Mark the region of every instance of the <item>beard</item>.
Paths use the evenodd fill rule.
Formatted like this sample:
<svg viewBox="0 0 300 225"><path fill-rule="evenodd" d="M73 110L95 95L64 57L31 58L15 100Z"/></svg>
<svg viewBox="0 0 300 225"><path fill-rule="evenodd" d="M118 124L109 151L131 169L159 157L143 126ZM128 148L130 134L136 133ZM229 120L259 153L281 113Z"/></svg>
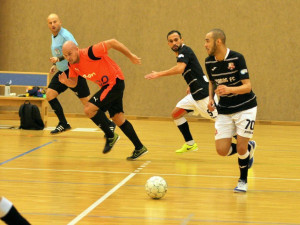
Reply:
<svg viewBox="0 0 300 225"><path fill-rule="evenodd" d="M178 52L181 49L182 45L179 46L176 46L176 47L174 46L171 48L174 52ZM174 48L175 47L175 48Z"/></svg>
<svg viewBox="0 0 300 225"><path fill-rule="evenodd" d="M210 56L214 56L216 52L217 47L215 42L214 44L211 49L212 50L208 53L209 55Z"/></svg>

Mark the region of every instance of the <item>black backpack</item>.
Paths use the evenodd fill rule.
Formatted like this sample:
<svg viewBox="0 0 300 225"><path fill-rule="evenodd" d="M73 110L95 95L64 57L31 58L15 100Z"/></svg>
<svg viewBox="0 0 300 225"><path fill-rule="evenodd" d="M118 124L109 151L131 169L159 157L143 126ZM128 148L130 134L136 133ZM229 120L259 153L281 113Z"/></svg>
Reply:
<svg viewBox="0 0 300 225"><path fill-rule="evenodd" d="M44 124L41 118L40 112L38 107L36 105L32 104L28 101L24 101L26 102L20 106L19 111L20 121L20 125L19 129L34 130L43 130L44 128Z"/></svg>

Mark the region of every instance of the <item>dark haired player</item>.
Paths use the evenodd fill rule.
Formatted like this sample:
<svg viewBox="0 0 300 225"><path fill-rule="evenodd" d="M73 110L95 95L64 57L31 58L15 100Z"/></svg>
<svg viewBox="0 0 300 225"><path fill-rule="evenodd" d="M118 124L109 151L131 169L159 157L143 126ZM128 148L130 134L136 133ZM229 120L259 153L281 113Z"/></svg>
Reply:
<svg viewBox="0 0 300 225"><path fill-rule="evenodd" d="M194 115L200 115L205 118L212 119L216 118L217 114L216 110L210 112L207 107L208 101L208 82L206 77L197 58L192 49L184 44L180 32L176 30L172 30L167 34L167 38L168 44L175 54L177 59L177 64L173 67L167 70L158 72L154 71L144 77L149 80L158 78L160 77L181 74L185 80L188 86L187 95L181 100L177 104L172 113L172 118L182 134L185 140L185 143L180 149L176 150L176 153L182 153L186 152L197 151L198 147L193 138L190 131L188 123L184 116L186 114L192 111Z"/></svg>
<svg viewBox="0 0 300 225"><path fill-rule="evenodd" d="M253 156L256 145L255 141L250 141L253 135L255 119L256 119L257 107L256 97L253 92L245 60L242 54L228 49L225 44L226 40L225 33L219 29L214 29L206 34L205 41L205 47L209 57L206 58L205 62L207 73L209 77L209 102L208 107L210 111L214 111L216 106L218 112L218 116L215 123L216 132L215 137L215 143L218 154L222 156L229 156L238 152L238 162L240 170L240 178L234 192L246 192L248 187L247 183L248 169L252 167L254 158ZM215 93L220 97L219 101L217 105L213 97ZM237 133L237 144L232 143L232 137Z"/></svg>

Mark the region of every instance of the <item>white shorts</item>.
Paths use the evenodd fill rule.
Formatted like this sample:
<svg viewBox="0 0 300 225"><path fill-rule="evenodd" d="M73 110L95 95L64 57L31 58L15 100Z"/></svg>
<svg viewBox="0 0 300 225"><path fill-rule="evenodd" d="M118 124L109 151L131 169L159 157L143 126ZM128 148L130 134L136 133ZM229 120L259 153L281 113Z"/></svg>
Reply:
<svg viewBox="0 0 300 225"><path fill-rule="evenodd" d="M231 138L236 134L243 137L248 138L252 138L254 130L255 118L256 120L257 107L255 107L250 109L239 112L232 114L224 115L226 114L219 114L216 120L215 125L216 132L215 136L215 140L226 138Z"/></svg>
<svg viewBox="0 0 300 225"><path fill-rule="evenodd" d="M187 110L193 110L193 115L197 116L198 115L200 114L203 117L209 119L214 119L218 116L216 108L213 112L211 112L209 111L207 106L209 101L209 97L196 101L193 98L191 94L188 94L188 95L178 102L176 106L177 108L181 108Z"/></svg>

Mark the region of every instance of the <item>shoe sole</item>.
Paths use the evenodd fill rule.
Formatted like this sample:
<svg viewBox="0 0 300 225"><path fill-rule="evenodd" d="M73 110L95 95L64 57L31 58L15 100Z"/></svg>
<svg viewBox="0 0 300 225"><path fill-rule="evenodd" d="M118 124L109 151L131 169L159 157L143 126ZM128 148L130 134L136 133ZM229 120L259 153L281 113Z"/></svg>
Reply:
<svg viewBox="0 0 300 225"><path fill-rule="evenodd" d="M245 193L248 192L244 190L240 190L234 189L234 193Z"/></svg>
<svg viewBox="0 0 300 225"><path fill-rule="evenodd" d="M130 161L134 161L147 153L149 152L147 151L145 152L136 158L132 159L134 158L127 157L127 160Z"/></svg>
<svg viewBox="0 0 300 225"><path fill-rule="evenodd" d="M105 154L109 153L117 142L120 138L120 137L119 135L116 141L115 141L112 147L109 151L105 152L103 152L101 153Z"/></svg>

